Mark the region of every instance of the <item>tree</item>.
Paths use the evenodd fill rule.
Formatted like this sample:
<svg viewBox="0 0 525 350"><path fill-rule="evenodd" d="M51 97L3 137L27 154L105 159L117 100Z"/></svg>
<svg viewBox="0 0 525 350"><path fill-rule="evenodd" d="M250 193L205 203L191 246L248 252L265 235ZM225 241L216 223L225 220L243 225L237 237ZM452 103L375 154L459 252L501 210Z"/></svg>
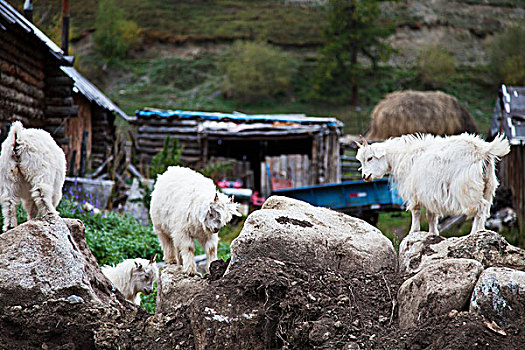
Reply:
<svg viewBox="0 0 525 350"><path fill-rule="evenodd" d="M330 0L327 5L328 17L327 26L323 29L322 36L325 43L321 51L321 56L317 64L314 88L314 93L320 95L340 95L347 91L351 91L351 101L353 105L358 105L358 90L359 84L365 70L358 58L363 57L369 60L374 71L377 67L377 63L387 58L394 49L383 40L394 32L394 27L390 25L382 25L378 20L380 9L379 5L386 0Z"/></svg>

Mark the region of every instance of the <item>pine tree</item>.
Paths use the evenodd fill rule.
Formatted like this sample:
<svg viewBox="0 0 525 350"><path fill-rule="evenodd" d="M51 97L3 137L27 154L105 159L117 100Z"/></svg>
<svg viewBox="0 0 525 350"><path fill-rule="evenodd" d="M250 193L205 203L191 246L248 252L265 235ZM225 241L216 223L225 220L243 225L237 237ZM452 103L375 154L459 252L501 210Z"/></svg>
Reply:
<svg viewBox="0 0 525 350"><path fill-rule="evenodd" d="M327 5L328 13L328 24L323 30L322 34L325 44L321 50L321 57L318 62L315 77L314 92L319 95L340 95L349 90L351 91L351 101L353 105L358 105L358 91L365 69L358 58L365 57L371 62L372 69L376 69L378 62L387 58L394 49L383 40L394 32L394 27L383 25L377 20L380 14L380 3L386 0L330 0Z"/></svg>

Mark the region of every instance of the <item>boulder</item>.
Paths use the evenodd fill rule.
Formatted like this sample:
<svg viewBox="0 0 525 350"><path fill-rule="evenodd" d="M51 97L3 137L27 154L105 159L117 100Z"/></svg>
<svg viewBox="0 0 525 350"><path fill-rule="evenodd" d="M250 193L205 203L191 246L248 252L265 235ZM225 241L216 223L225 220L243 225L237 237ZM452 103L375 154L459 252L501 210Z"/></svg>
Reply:
<svg viewBox="0 0 525 350"><path fill-rule="evenodd" d="M401 243L399 249L399 264L400 272L405 273L416 273L428 265L444 259L455 258L460 258L473 259L478 261L486 268L493 266L502 266L525 271L525 250L516 247L511 245L499 234L492 231L484 230L461 237L444 238L438 235L425 232L413 232L406 236Z"/></svg>
<svg viewBox="0 0 525 350"><path fill-rule="evenodd" d="M519 321L520 317L525 316L525 272L502 267L492 267L484 270L474 288L470 302L470 311L482 315L487 319L494 322L502 328L513 322Z"/></svg>
<svg viewBox="0 0 525 350"><path fill-rule="evenodd" d="M413 327L433 316L444 315L453 310L465 310L468 306L471 294L475 284L483 269L482 265L478 261L470 259L456 259L452 258L436 262L423 268L420 272L405 281L401 286L398 293L399 313L399 324L401 328Z"/></svg>
<svg viewBox="0 0 525 350"><path fill-rule="evenodd" d="M0 300L7 304L12 303L16 305L39 302L51 298L74 298L84 302L91 301L101 302L109 300L108 292L110 285L104 282L105 278L100 274L96 273L88 266L94 263L97 269L96 261L84 255L86 249L85 240L79 244L75 236L83 235L83 226L80 221L56 219L51 221L37 220L30 221L0 235ZM95 290L90 282L102 287L102 290Z"/></svg>
<svg viewBox="0 0 525 350"><path fill-rule="evenodd" d="M110 283L102 274L84 239L84 226L79 220L62 219L32 220L0 235L0 349L50 348L95 349L95 333L104 325L114 328L117 321L123 322L126 318L147 317L146 313L125 300L121 294L114 291Z"/></svg>
<svg viewBox="0 0 525 350"><path fill-rule="evenodd" d="M196 294L199 294L203 289L208 287L208 284L205 280L198 276L190 277L183 273L180 265L172 264L167 264L162 268L157 288L157 304L156 313L169 313L176 309L190 304L193 300Z"/></svg>
<svg viewBox="0 0 525 350"><path fill-rule="evenodd" d="M431 261L442 260L443 256L438 254L433 246L447 239L438 234L421 231L416 231L414 232L410 232L401 242L399 246L399 255L398 259L399 263L399 271L402 273L410 273L408 274L416 273L421 270L421 268Z"/></svg>
<svg viewBox="0 0 525 350"><path fill-rule="evenodd" d="M385 270L397 270L397 259L396 254L391 242L377 229L364 221L329 209L316 207L304 202L286 197L272 196L266 201L261 210L253 212L247 219L240 234L231 244L231 267L240 261L260 257L266 257L285 262L316 264L331 266L340 270L358 270L364 273L373 273Z"/></svg>

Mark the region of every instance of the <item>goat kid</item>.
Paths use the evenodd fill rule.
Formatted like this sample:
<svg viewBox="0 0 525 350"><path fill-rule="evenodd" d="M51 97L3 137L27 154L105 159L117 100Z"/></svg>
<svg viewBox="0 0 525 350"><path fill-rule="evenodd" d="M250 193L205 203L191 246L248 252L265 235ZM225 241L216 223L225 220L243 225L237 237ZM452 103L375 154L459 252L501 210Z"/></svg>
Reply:
<svg viewBox="0 0 525 350"><path fill-rule="evenodd" d="M127 259L115 266L103 266L101 269L104 275L112 282L113 286L121 292L127 300L136 304L136 305L140 305L140 294L150 295L153 291L153 286L154 282L158 281L159 273L156 261L157 254L151 260L141 259L142 258L131 259Z"/></svg>
<svg viewBox="0 0 525 350"><path fill-rule="evenodd" d="M15 121L12 125L6 139L2 144L0 159L0 200L4 220L3 231L13 228L17 226L16 207L21 202L30 220L36 218L39 213L43 216L59 216L56 208L62 197L62 188L65 180L66 168L66 161L64 152L56 143L48 132L40 129L25 129L20 121Z"/></svg>
<svg viewBox="0 0 525 350"><path fill-rule="evenodd" d="M164 260L168 263L175 263L181 265L183 272L192 275L196 275L196 265L194 259L195 248L194 243L195 238L205 250L207 258L206 271L209 271L209 266L212 261L217 260L218 234L219 229L231 220L233 215L242 216L237 210L238 204L233 202L233 197L229 198L222 193L218 192L212 180L188 168L176 166L172 166L164 173L158 176L151 198L150 213L154 231L158 236L164 255Z"/></svg>
<svg viewBox="0 0 525 350"><path fill-rule="evenodd" d="M438 233L437 223L440 216L451 215L466 215L474 218L471 233L484 229L498 182L495 173L495 161L510 152L509 142L500 134L493 141L489 143L476 136L465 133L460 135L444 137L429 135L406 135L370 145L362 138L362 144L356 142L359 148L356 157L360 161L363 180L370 181L391 173L392 179L412 216L411 232L420 230L420 209L425 206L429 225L429 232Z"/></svg>

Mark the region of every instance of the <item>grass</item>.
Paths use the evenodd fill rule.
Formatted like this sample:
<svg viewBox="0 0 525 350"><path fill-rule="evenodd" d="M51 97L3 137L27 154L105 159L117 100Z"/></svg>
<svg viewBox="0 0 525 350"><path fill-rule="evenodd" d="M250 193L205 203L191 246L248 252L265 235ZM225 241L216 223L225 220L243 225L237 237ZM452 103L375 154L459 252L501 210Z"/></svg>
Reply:
<svg viewBox="0 0 525 350"><path fill-rule="evenodd" d="M294 88L289 95L266 99L250 103L225 98L222 93L223 78L220 72L220 63L223 58L222 54L204 54L190 59L176 58L128 59L117 62L110 68L118 72L112 82L110 97L117 102L126 113L133 115L137 109L147 106L164 109L182 109L229 112L236 110L247 113L303 113L314 116L329 116L336 117L344 123L344 133L360 134L366 132L373 107L389 92L406 89L422 90L426 88L419 82L415 70L385 66L366 76L366 83L360 87L360 106L351 106L343 96L337 100L313 101L309 97L311 82L311 72L314 68L314 63L304 57L300 62L300 68L293 78L292 84ZM459 67L442 90L457 97L473 116L481 133L487 133L489 126L497 88L481 78L487 75L486 68Z"/></svg>
<svg viewBox="0 0 525 350"><path fill-rule="evenodd" d="M190 37L196 40L225 40L229 41L241 38L260 40L267 40L284 45L311 45L321 42L320 29L324 21L324 12L315 7L303 7L287 5L283 1L241 0L179 0L175 1L153 0L114 0L118 5L124 9L127 19L136 22L142 30L144 40L170 43L181 42ZM96 0L85 0L71 2L71 23L73 28L72 39L78 39L88 31L94 29L95 18L98 7ZM53 15L60 12L60 2L48 0L35 3L35 17L40 25L47 27L53 20ZM18 6L21 11L22 2Z"/></svg>

